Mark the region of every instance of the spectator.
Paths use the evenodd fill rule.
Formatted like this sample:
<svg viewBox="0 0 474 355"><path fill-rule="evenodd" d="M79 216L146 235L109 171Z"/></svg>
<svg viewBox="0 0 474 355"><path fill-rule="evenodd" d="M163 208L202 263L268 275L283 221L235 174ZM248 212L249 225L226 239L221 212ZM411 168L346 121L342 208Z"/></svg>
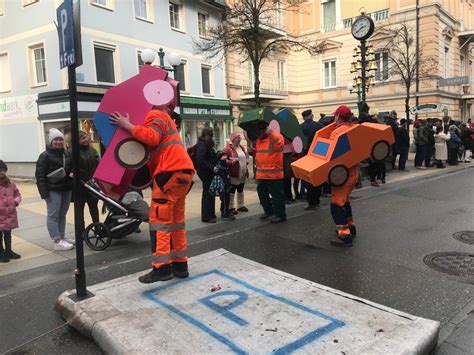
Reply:
<svg viewBox="0 0 474 355"><path fill-rule="evenodd" d="M426 154L424 162L426 168L431 167L433 167L432 160L432 159L434 155L435 145L435 141L434 134L435 132L432 124L426 126L428 139L426 147Z"/></svg>
<svg viewBox="0 0 474 355"><path fill-rule="evenodd" d="M406 171L406 162L408 158L408 154L409 150L410 140L408 132L406 128L406 124L407 120L405 119L401 119L397 137L398 143L399 155L400 153L398 168L401 171Z"/></svg>
<svg viewBox="0 0 474 355"><path fill-rule="evenodd" d="M444 133L442 124L436 125L436 133L434 134L435 144L435 159L437 168L445 168L444 162L448 159L448 152L447 143L450 138L450 133Z"/></svg>
<svg viewBox="0 0 474 355"><path fill-rule="evenodd" d="M395 169L396 158L399 153L399 149L398 132L399 129L397 121L397 114L395 110L392 110L388 116L386 120L386 124L390 126L391 126L395 140L394 144L392 144L391 149L391 157L392 169Z"/></svg>
<svg viewBox="0 0 474 355"><path fill-rule="evenodd" d="M426 156L426 152L428 140L428 133L427 124L426 120L420 120L415 123L414 134L414 141L416 146L415 163L415 168L423 170L427 168L422 166Z"/></svg>
<svg viewBox="0 0 474 355"><path fill-rule="evenodd" d="M0 160L0 262L4 263L10 261L10 259L20 259L21 256L12 250L12 237L11 230L17 228L18 228L18 220L16 208L21 203L21 195L15 183L10 180L6 174L8 168L6 164L3 160Z"/></svg>
<svg viewBox="0 0 474 355"><path fill-rule="evenodd" d="M451 165L457 165L458 163L458 152L461 145L461 140L459 137L459 130L456 125L451 125L449 128L449 133L450 137L448 143L448 164Z"/></svg>
<svg viewBox="0 0 474 355"><path fill-rule="evenodd" d="M72 168L72 160L70 152L64 149L64 135L57 128L50 128L48 136L48 145L45 151L41 153L36 163L36 170L35 174L37 187L41 198L45 200L47 208L47 228L50 236L54 243L54 250L69 250L73 248L75 241L65 237L66 215L70 204L73 184L71 176Z"/></svg>
<svg viewBox="0 0 474 355"><path fill-rule="evenodd" d="M473 148L474 150L474 141L473 139L474 129L473 129L469 127L464 123L460 125L460 137L462 141L464 148L464 162L469 163L471 159L472 153Z"/></svg>
<svg viewBox="0 0 474 355"><path fill-rule="evenodd" d="M226 154L231 186L230 187L230 196L229 213L236 214L239 212L248 212L247 206L245 208L244 195L244 190L245 182L249 175L248 168L248 154L245 148L240 144L241 140L241 134L234 132L229 137L230 142L223 151ZM234 207L235 195L237 193L237 208Z"/></svg>
<svg viewBox="0 0 474 355"><path fill-rule="evenodd" d="M79 131L79 143L80 147L79 154L80 158L79 171L79 178L84 181L90 180L93 176L99 162L99 156L96 150L91 146L88 134L83 131ZM88 190L81 184L78 188L79 192L75 197L74 203L78 205L79 219L81 223L81 231L84 231L84 209L86 202L93 222L99 222L98 200L88 192Z"/></svg>

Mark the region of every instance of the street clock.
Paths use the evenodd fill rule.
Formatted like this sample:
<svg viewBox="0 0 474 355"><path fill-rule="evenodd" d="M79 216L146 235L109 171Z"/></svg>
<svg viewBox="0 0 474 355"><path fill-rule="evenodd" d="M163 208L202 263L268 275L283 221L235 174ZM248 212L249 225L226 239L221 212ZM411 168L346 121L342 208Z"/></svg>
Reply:
<svg viewBox="0 0 474 355"><path fill-rule="evenodd" d="M361 15L354 20L351 31L354 38L360 41L366 40L367 39L373 34L375 25L374 26L374 22L371 17L370 17L366 15Z"/></svg>

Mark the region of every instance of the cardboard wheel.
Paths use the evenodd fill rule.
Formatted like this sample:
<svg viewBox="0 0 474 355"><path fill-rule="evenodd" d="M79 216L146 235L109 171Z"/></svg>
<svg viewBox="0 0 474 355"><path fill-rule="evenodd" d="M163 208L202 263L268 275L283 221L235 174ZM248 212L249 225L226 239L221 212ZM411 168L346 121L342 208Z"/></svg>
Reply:
<svg viewBox="0 0 474 355"><path fill-rule="evenodd" d="M84 240L86 244L90 249L98 251L104 250L109 247L112 241L112 238L110 230L105 224L99 222L95 222L86 227L84 234Z"/></svg>
<svg viewBox="0 0 474 355"><path fill-rule="evenodd" d="M148 161L150 154L146 146L142 143L132 138L126 138L117 145L115 149L115 157L118 163L123 167L133 169L137 169L141 167Z"/></svg>
<svg viewBox="0 0 474 355"><path fill-rule="evenodd" d="M328 175L328 182L332 185L337 187L342 185L347 181L349 176L349 172L347 168L343 165L337 165L333 167L332 167Z"/></svg>
<svg viewBox="0 0 474 355"><path fill-rule="evenodd" d="M373 145L371 155L372 159L376 161L382 161L387 158L390 153L390 146L388 142L384 141L379 141Z"/></svg>
<svg viewBox="0 0 474 355"><path fill-rule="evenodd" d="M130 187L137 190L143 190L150 186L152 182L152 179L150 171L148 166L146 165L145 165L140 168L139 168L134 177L131 183Z"/></svg>

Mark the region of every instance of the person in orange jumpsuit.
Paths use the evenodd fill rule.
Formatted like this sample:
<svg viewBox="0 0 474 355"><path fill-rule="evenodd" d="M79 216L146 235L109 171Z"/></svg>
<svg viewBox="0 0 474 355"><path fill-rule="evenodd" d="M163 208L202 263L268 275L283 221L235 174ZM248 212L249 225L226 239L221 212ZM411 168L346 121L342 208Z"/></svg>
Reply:
<svg viewBox="0 0 474 355"><path fill-rule="evenodd" d="M151 154L148 164L153 178L152 195L149 217L149 222L152 254L154 259L152 263L153 269L147 274L139 277L140 283L152 283L158 281L167 281L174 277L185 278L189 276L187 261L187 245L185 225L185 198L192 185L192 179L195 172L192 162L182 142L175 124L167 108L154 107L145 118L143 126L131 124L128 113L124 116L118 113L112 114L110 118L111 122L128 131L137 140L144 143L149 147Z"/></svg>
<svg viewBox="0 0 474 355"><path fill-rule="evenodd" d="M353 221L352 210L350 202L350 195L357 183L359 174L358 164L349 169L349 174L348 179L342 186L331 186L331 215L336 225L337 235L331 242L332 245L344 247L351 247L353 239L356 233L356 229ZM336 125L335 129L331 134L330 139L332 140L349 130L355 124L350 121L353 115L349 107L342 105L334 112Z"/></svg>

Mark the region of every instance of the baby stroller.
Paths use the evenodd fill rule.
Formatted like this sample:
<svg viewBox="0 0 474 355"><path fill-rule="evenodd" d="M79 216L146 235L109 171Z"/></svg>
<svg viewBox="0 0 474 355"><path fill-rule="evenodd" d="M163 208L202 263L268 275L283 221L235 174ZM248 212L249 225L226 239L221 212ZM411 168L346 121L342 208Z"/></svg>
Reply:
<svg viewBox="0 0 474 355"><path fill-rule="evenodd" d="M120 239L125 237L135 231L142 222L148 222L149 210L148 204L144 201L139 193L135 191L129 191L122 197L120 201L116 201L103 193L100 189L92 180L83 185L96 197L104 203L105 208L108 212L104 222L94 222L87 226L84 232L84 240L86 244L90 249L98 251L104 250L109 247L113 239Z"/></svg>

